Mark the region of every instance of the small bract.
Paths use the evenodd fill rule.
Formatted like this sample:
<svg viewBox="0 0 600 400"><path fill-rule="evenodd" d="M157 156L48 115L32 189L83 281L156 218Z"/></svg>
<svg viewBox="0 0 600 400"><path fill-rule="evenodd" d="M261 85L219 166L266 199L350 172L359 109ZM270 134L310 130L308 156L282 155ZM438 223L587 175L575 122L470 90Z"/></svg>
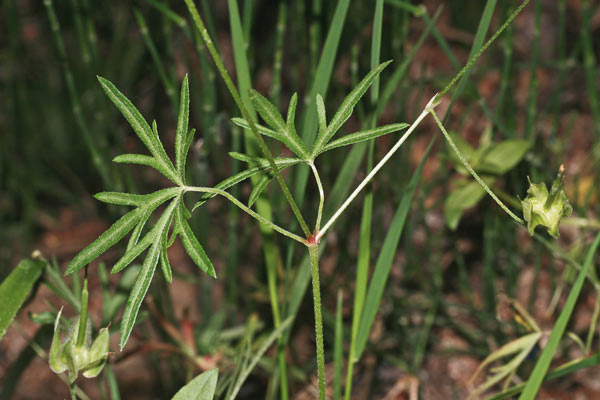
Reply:
<svg viewBox="0 0 600 400"><path fill-rule="evenodd" d="M540 225L546 227L549 234L555 238L559 238L558 226L562 218L570 216L572 212L572 207L569 202L564 189L565 167L561 165L557 176L549 192L544 182L538 184L532 183L528 178L530 185L527 192L527 197L521 201L523 209L524 220L528 223L529 234L533 236L536 226Z"/></svg>

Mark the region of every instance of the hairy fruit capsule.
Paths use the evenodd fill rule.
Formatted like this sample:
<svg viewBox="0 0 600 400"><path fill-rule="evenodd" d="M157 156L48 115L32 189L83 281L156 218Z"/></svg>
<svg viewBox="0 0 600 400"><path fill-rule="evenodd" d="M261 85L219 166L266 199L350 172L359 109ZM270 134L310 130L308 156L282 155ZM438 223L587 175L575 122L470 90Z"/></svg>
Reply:
<svg viewBox="0 0 600 400"><path fill-rule="evenodd" d="M562 164L549 192L544 182L537 184L531 182L528 177L530 185L527 192L527 197L521 201L525 221L528 223L529 234L533 236L535 228L539 225L546 227L549 234L555 238L559 238L558 226L562 218L571 215L572 211L572 207L569 202L564 189L565 168Z"/></svg>

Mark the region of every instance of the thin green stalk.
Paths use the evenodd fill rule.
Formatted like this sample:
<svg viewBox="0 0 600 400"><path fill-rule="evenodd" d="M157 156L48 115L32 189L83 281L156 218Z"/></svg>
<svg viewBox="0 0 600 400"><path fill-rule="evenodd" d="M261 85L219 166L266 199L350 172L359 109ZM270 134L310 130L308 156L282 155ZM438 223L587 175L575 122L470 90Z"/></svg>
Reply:
<svg viewBox="0 0 600 400"><path fill-rule="evenodd" d="M594 53L594 46L592 36L591 20L592 12L589 0L584 0L581 7L582 19L582 29L581 38L583 50L584 64L588 89L589 103L594 122L593 127L594 134L596 138L600 135L600 102L598 98L597 72L596 61Z"/></svg>
<svg viewBox="0 0 600 400"><path fill-rule="evenodd" d="M473 55L461 70L440 93L436 96L436 100L433 102L436 102L442 98L456 83L473 65L477 60L497 38L512 22L516 17L531 0L524 0L521 4L509 17L505 22L492 36L479 50L477 53Z"/></svg>
<svg viewBox="0 0 600 400"><path fill-rule="evenodd" d="M69 96L71 100L73 113L75 117L75 121L83 135L84 140L91 156L92 162L99 173L104 185L109 188L114 187L112 180L110 178L102 157L93 140L93 136L85 120L75 85L75 81L68 61L65 46L60 31L60 25L53 6L52 0L44 0L44 4L47 10L48 17L62 67Z"/></svg>
<svg viewBox="0 0 600 400"><path fill-rule="evenodd" d="M85 269L85 276L83 288L81 292L81 308L77 339L76 346L79 347L83 346L85 341L85 335L88 317L88 295L89 297L88 289L87 270L87 266Z"/></svg>
<svg viewBox="0 0 600 400"><path fill-rule="evenodd" d="M316 345L317 351L318 386L319 390L319 400L325 400L325 382L324 359L324 351L322 317L322 310L320 293L319 272L318 257L319 259L318 244L316 243L308 246L311 264L311 269L313 293L315 324Z"/></svg>
<svg viewBox="0 0 600 400"><path fill-rule="evenodd" d="M423 120L429 112L429 110L436 106L438 104L433 102L437 96L434 96L429 102L419 116L397 142L363 180L344 202L333 215L316 236L317 242L323 237L326 232L345 210L353 200L357 197L360 192L371 180L401 146Z"/></svg>
<svg viewBox="0 0 600 400"><path fill-rule="evenodd" d="M560 111L563 90L563 86L566 75L567 68L566 55L566 0L559 0L558 5L557 51L558 51L558 75L552 99L551 113L554 117L553 128L553 136L558 134L560 127L561 109Z"/></svg>
<svg viewBox="0 0 600 400"><path fill-rule="evenodd" d="M535 137L535 121L537 105L537 100L539 81L537 77L537 70L539 59L540 28L541 22L542 2L541 0L537 0L535 10L535 19L533 33L532 50L530 70L530 82L528 90L527 107L527 112L524 137L531 141L533 141Z"/></svg>
<svg viewBox="0 0 600 400"><path fill-rule="evenodd" d="M366 295L370 260L371 236L373 213L373 189L371 184L366 193L363 203L363 210L361 219L359 249L357 266L351 338L347 367L346 381L344 399L349 400L352 390L353 372L357 334ZM374 13L370 63L371 69L375 68L380 62L382 27L384 0L377 0ZM379 96L379 77L373 83L370 90L370 101L372 109L375 109ZM367 173L373 169L374 141L370 141L367 156ZM378 119L373 114L366 124L367 129L374 128Z"/></svg>
<svg viewBox="0 0 600 400"><path fill-rule="evenodd" d="M279 170L270 151L259 132L254 121L251 117L228 73L219 54L216 49L200 16L193 1L194 0L184 0L201 35L205 45L212 57L228 89L241 112L243 117L247 120L251 130L263 154L268 161L271 168L293 213L298 221L302 230L306 236L310 236L310 231Z"/></svg>
<svg viewBox="0 0 600 400"><path fill-rule="evenodd" d="M596 299L588 333L585 348L585 353L588 354L590 353L593 339L597 326L598 321L598 317L600 313L600 291L596 287Z"/></svg>
<svg viewBox="0 0 600 400"><path fill-rule="evenodd" d="M514 29L511 24L508 28L502 45L504 54L503 61L504 62L502 72L497 104L496 111L496 116L502 117L505 104L505 100L510 83L510 80L513 62L513 33ZM509 5L507 4L507 9L513 5L514 1ZM514 136L513 130L508 131Z"/></svg>
<svg viewBox="0 0 600 400"><path fill-rule="evenodd" d="M178 101L174 85L172 79L170 79L164 67L160 56L149 32L148 26L142 13L135 7L134 13L140 29L143 38L147 48L154 62L156 69L165 89L167 95L171 103L173 110L177 110Z"/></svg>
<svg viewBox="0 0 600 400"><path fill-rule="evenodd" d="M281 78L283 54L283 49L286 27L287 6L285 2L281 2L279 6L277 23L276 27L275 52L273 66L273 77L270 92L270 99L277 107L279 105L281 90Z"/></svg>
<svg viewBox="0 0 600 400"><path fill-rule="evenodd" d="M279 226L265 218L261 215L254 211L229 193L223 190L207 187L202 187L182 186L184 191L207 193L213 193L224 197L230 201L235 205L248 214L263 224L268 226L281 234L305 245L308 245L306 239L303 238Z"/></svg>
<svg viewBox="0 0 600 400"><path fill-rule="evenodd" d="M75 382L70 382L69 385L70 395L72 400L77 400L75 384Z"/></svg>
<svg viewBox="0 0 600 400"><path fill-rule="evenodd" d="M520 223L520 224L524 224L524 221L513 213L493 192L489 187L479 176L473 169L468 162L464 156L460 151L448 133L437 115L433 108L428 112L430 112L439 128L442 132L444 136L455 153L465 167L482 187L494 200L504 211L516 221Z"/></svg>
<svg viewBox="0 0 600 400"><path fill-rule="evenodd" d="M317 68L318 53L320 46L321 29L321 25L319 20L321 16L322 6L322 0L312 0L312 22L309 27L309 49L310 71L310 76L315 78L315 72Z"/></svg>
<svg viewBox="0 0 600 400"><path fill-rule="evenodd" d="M82 56L82 60L88 69L92 60L91 53L88 42L87 43L87 38L84 32L82 13L81 6L77 0L71 0L71 4L74 9L74 18L75 26L81 49Z"/></svg>
<svg viewBox="0 0 600 400"><path fill-rule="evenodd" d="M341 398L342 382L343 358L343 317L342 313L343 301L343 292L341 288L338 291L336 308L335 331L334 354L334 380L333 385L334 393L333 400L338 400Z"/></svg>
<svg viewBox="0 0 600 400"><path fill-rule="evenodd" d="M315 227L315 231L319 232L322 217L324 202L324 192L321 180L318 172L314 164L314 162L310 162L309 164L313 172L315 180L317 184L319 193L319 203L317 217Z"/></svg>
<svg viewBox="0 0 600 400"><path fill-rule="evenodd" d="M242 102L246 107L253 121L257 121L257 114L248 95L252 85L250 73L248 49L247 45L250 34L250 26L251 2L245 2L244 15L244 25L242 25L237 0L228 0L230 27L232 38L234 60L237 79L237 85ZM261 225L261 233L263 241L263 249L269 285L276 287L276 266L279 255L273 236L272 230ZM279 373L281 396L282 400L288 400L287 370L284 349L281 345L281 336L278 340L277 353L279 365ZM273 219L272 206L273 202L268 200L265 191L256 202L256 210L267 219ZM276 291L271 291L269 298L273 314L275 329L279 328L280 322L279 313L279 299ZM259 154L256 141L250 132L244 131L244 140L246 151L250 156ZM257 184L258 175L251 178L253 184Z"/></svg>

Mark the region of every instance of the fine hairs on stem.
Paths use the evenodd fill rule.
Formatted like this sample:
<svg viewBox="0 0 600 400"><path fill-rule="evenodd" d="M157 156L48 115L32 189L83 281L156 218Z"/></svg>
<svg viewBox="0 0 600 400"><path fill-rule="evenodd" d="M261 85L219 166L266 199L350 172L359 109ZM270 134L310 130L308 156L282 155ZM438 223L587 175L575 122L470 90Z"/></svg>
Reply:
<svg viewBox="0 0 600 400"><path fill-rule="evenodd" d="M515 215L493 192L489 187L479 176L473 169L468 162L464 156L460 151L448 133L440 120L435 112L433 108L427 111L431 113L431 114L439 128L442 132L445 138L457 156L468 171L482 187L507 214L516 221L521 224L525 223L522 219Z"/></svg>
<svg viewBox="0 0 600 400"><path fill-rule="evenodd" d="M468 70L529 1L525 0L508 20L474 56L442 92L432 97L412 124L398 123L377 127L375 117L370 121L368 128L331 140L352 114L356 105L391 61L379 64L377 55L372 58L372 69L350 92L328 122L323 97L316 95L319 131L312 149L308 148L296 131L294 120L298 95L292 97L286 119L280 114L277 107L257 92L249 89L252 95L249 99L270 129L258 124L250 114L222 61L192 0L185 0L196 27L221 76L244 118L236 121L251 132L264 158L236 152L229 153L234 158L249 163L250 168L226 179L215 187L187 186L185 174L186 157L194 137L194 129L189 129L189 84L187 75L182 82L176 130L174 164L167 154L160 139L156 120L150 125L135 106L113 83L102 77L97 77L106 94L130 124L151 155L124 154L115 158L115 162L145 165L155 169L171 181L173 185L145 195L117 192L101 192L94 197L108 204L134 207L72 259L65 274L72 274L84 267L131 232L125 253L114 266L112 272L118 272L129 266L141 253L147 252L127 301L121 323L121 350L125 347L135 325L139 311L159 263L166 281L171 282L173 275L167 252L168 248L178 236L187 253L197 266L211 277L216 277L215 269L187 220L192 216L183 199L186 192L206 193L195 206L203 204L209 197L221 196L262 224L283 235L306 246L309 254L313 295L319 399L324 400L326 387L322 311L319 274L319 242L352 202L406 141L428 114L432 116L467 169L501 207L516 221L524 223L504 205L471 168L452 142L434 110L443 96L464 72ZM339 147L366 141L408 128L321 228L325 195L315 158L324 152ZM298 164L308 164L318 187L319 198L314 231L311 232L298 206L281 174L281 169ZM298 222L304 237L275 224L268 215L252 210L252 205L266 187L273 176L277 180L287 203ZM235 184L262 172L266 173L262 179L262 186L256 184L248 206L225 190ZM276 331L280 334L289 328L281 324L279 311L275 268L273 263L268 280ZM262 136L270 136L284 143L298 157L274 159ZM163 204L162 213L152 228L142 233L144 226L152 214ZM284 351L278 351L281 371L285 368ZM383 1L379 0L379 19L381 20ZM283 386L288 384L285 375L281 380ZM287 393L287 387L282 387L282 393ZM378 86L372 86L375 94Z"/></svg>
<svg viewBox="0 0 600 400"><path fill-rule="evenodd" d="M378 172L389 160L408 138L426 116L431 108L435 107L440 102L436 100L437 94L436 96L432 97L425 108L404 134L363 180L344 202L340 207L318 233L316 237L316 241L319 242L327 231L368 183L369 183Z"/></svg>

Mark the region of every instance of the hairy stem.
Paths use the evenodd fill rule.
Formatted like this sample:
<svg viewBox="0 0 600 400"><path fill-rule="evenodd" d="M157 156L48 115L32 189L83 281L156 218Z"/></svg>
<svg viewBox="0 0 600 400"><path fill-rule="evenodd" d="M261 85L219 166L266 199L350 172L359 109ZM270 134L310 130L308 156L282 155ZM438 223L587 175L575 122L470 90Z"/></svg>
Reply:
<svg viewBox="0 0 600 400"><path fill-rule="evenodd" d="M456 83L473 65L477 60L497 38L512 22L516 17L531 0L524 0L520 6L510 15L504 23L492 36L480 49L480 50L469 59L467 63L451 81L437 96L436 101L439 101Z"/></svg>
<svg viewBox="0 0 600 400"><path fill-rule="evenodd" d="M185 0L187 6L206 47L211 55L221 76L239 109L242 115L246 120L264 156L268 161L271 168L293 213L298 221L302 230L306 236L310 236L310 231L294 199L277 166L271 153L259 132L253 119L250 115L228 73L218 52L215 47L201 18L195 6L193 0Z"/></svg>
<svg viewBox="0 0 600 400"><path fill-rule="evenodd" d="M182 186L184 191L207 193L213 193L224 197L245 212L260 222L270 227L281 234L301 243L305 245L308 245L307 241L303 238L279 226L265 218L248 207L228 192L218 189L206 187L202 187Z"/></svg>
<svg viewBox="0 0 600 400"><path fill-rule="evenodd" d="M309 164L313 172L314 177L318 187L320 199L319 197L319 204L316 222L315 226L315 230L318 232L321 222L324 203L324 192L321 180L318 172L314 163L315 162L310 162Z"/></svg>
<svg viewBox="0 0 600 400"><path fill-rule="evenodd" d="M489 187L479 176L473 169L468 162L464 156L453 141L440 120L437 115L433 109L428 112L430 112L439 128L455 153L465 167L482 187L494 200L504 211L516 221L520 223L520 224L524 224L524 221L513 213L493 192Z"/></svg>
<svg viewBox="0 0 600 400"><path fill-rule="evenodd" d="M412 124L404 134L397 142L371 171L344 202L325 225L322 230L318 233L316 239L318 243L325 233L356 197L361 191L372 179L402 145L417 127L426 116L430 109L431 109L437 105L434 101L436 97L435 95L429 102L416 120Z"/></svg>
<svg viewBox="0 0 600 400"><path fill-rule="evenodd" d="M314 306L315 326L315 330L317 354L318 383L319 393L319 400L325 400L325 382L324 359L323 327L322 324L322 312L320 292L318 257L318 244L312 244L308 246L311 263L311 268Z"/></svg>

